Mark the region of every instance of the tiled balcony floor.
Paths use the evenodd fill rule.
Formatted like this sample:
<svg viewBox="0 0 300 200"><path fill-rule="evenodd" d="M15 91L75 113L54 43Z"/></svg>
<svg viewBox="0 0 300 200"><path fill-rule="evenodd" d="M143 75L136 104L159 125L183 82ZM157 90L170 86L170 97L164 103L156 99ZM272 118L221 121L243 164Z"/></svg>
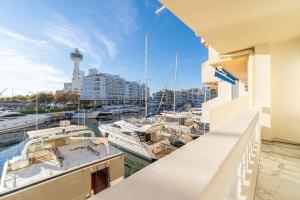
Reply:
<svg viewBox="0 0 300 200"><path fill-rule="evenodd" d="M280 143L268 143L264 142L262 145L262 149L260 157L259 171L256 189L255 200L300 200L300 146L295 145L291 145Z"/></svg>

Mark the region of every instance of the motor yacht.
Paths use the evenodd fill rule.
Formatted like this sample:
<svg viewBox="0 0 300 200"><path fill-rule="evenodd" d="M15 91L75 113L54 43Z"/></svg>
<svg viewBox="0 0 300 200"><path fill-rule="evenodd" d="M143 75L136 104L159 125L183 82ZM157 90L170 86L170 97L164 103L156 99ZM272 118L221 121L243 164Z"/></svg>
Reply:
<svg viewBox="0 0 300 200"><path fill-rule="evenodd" d="M106 137L107 137L109 142L119 147L142 157L151 160L155 160L160 158L172 152L174 149L170 144L168 138L160 134L160 131L164 125L160 124L149 124L141 126L137 126L127 121L122 120L109 124L104 124L99 126L100 132Z"/></svg>
<svg viewBox="0 0 300 200"><path fill-rule="evenodd" d="M30 137L19 152L10 159L6 161L3 167L0 184L0 198L35 200L45 199L45 195L49 199L64 199L68 200L75 199L86 199L99 192L123 180L124 174L124 157L122 152L108 144L107 138L91 137L85 137L81 131L76 131L69 134L53 134L50 132L57 132L49 129L46 131L40 131L28 133ZM74 127L63 127L69 130L76 128ZM83 127L76 127L81 129Z"/></svg>

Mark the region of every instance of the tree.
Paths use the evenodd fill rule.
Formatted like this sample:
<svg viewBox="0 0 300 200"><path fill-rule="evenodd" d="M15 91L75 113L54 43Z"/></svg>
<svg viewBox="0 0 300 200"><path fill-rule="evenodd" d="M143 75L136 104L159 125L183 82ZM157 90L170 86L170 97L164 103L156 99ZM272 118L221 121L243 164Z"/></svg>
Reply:
<svg viewBox="0 0 300 200"><path fill-rule="evenodd" d="M39 93L38 94L38 101L41 103L46 103L46 104L50 103L54 100L54 96L53 93L49 92L41 92Z"/></svg>
<svg viewBox="0 0 300 200"><path fill-rule="evenodd" d="M77 104L78 102L78 95L74 93L70 92L58 92L60 93L56 93L54 97L55 102L60 103L66 104L66 103L70 101L74 104Z"/></svg>
<svg viewBox="0 0 300 200"><path fill-rule="evenodd" d="M36 95L38 99L38 103L41 104L46 104L50 103L54 100L54 96L52 92L40 92L36 94L33 94L29 96L26 97L27 101L35 102L36 100Z"/></svg>

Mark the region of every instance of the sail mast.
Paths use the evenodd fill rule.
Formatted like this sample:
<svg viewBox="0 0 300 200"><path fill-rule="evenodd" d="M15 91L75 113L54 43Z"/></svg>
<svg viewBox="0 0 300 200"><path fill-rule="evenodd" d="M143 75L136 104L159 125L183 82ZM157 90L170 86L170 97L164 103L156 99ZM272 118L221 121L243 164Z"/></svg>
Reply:
<svg viewBox="0 0 300 200"><path fill-rule="evenodd" d="M173 90L174 95L173 100L174 98L173 103L173 109L175 113L176 109L176 82L177 74L178 60L178 55L176 52L176 61L175 66L174 81L174 92Z"/></svg>
<svg viewBox="0 0 300 200"><path fill-rule="evenodd" d="M148 61L147 63L148 57L148 42L147 35L146 33L145 40L145 92L144 90L145 94L145 117L147 117L148 110L147 109L147 69Z"/></svg>

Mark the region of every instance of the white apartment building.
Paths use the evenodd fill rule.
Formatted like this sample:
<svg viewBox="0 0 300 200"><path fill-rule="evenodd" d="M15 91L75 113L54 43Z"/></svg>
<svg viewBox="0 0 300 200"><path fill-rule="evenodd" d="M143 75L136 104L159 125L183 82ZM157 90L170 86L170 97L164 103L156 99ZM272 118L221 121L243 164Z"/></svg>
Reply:
<svg viewBox="0 0 300 200"><path fill-rule="evenodd" d="M99 73L97 69L89 69L89 75L84 77L80 99L88 103L100 104L123 103L128 103L136 101L143 101L145 92L145 85L134 82L128 81L121 77L117 75L113 75L105 73ZM148 98L150 93L149 88L147 88Z"/></svg>
<svg viewBox="0 0 300 200"><path fill-rule="evenodd" d="M79 94L81 100L87 103L99 104L111 104L128 103L143 102L145 99L145 84L140 84L136 82L128 81L121 77L117 75L113 75L105 73L99 73L97 69L89 69L89 73L86 77L83 70L82 72L79 65L82 60L83 56L76 47L75 51L70 54L71 59L74 61L74 66L73 73L72 82L68 82L64 83L64 91L70 91L74 93ZM150 93L149 86L147 89L147 96L149 99Z"/></svg>

